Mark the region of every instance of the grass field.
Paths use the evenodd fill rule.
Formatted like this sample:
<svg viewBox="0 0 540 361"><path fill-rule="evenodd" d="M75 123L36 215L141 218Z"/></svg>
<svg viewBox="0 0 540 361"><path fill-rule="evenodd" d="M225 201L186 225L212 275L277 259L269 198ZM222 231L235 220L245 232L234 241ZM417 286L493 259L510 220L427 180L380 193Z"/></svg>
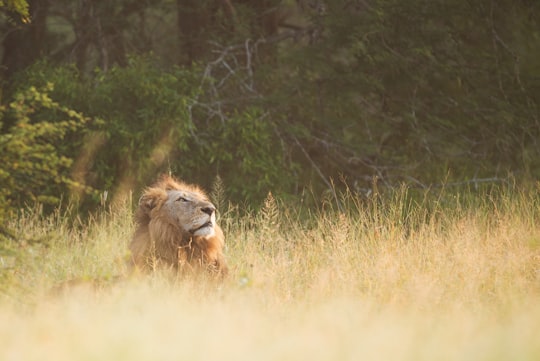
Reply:
<svg viewBox="0 0 540 361"><path fill-rule="evenodd" d="M463 195L447 191L434 191L412 197L405 189L384 197L365 199L346 194L341 197L341 211L329 202L315 212L299 205L290 208L269 196L260 212L240 216L233 206L222 212L221 223L226 233L231 276L222 284L190 280L175 280L165 274L154 274L144 278L116 279L125 272L126 249L133 227L129 202L104 211L90 221L79 221L60 210L51 216L42 217L39 207L25 212L8 224L19 240L3 240L0 244L0 360L488 360L540 360L540 195L537 188L525 191L501 189Z"/></svg>

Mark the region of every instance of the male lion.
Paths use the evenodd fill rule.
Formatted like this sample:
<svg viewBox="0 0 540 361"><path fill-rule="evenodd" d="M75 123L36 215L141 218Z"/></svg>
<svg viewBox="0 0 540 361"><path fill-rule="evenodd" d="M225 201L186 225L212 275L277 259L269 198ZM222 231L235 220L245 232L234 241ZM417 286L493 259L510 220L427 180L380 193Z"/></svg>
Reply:
<svg viewBox="0 0 540 361"><path fill-rule="evenodd" d="M199 187L184 183L169 176L164 175L154 184L145 190L139 202L139 206L135 216L137 227L129 247L131 251L133 264L136 268L144 270L152 270L159 266L180 270L191 269L205 269L214 274L224 276L228 271L223 252L224 242L224 236L220 227L216 224L215 207Z"/></svg>

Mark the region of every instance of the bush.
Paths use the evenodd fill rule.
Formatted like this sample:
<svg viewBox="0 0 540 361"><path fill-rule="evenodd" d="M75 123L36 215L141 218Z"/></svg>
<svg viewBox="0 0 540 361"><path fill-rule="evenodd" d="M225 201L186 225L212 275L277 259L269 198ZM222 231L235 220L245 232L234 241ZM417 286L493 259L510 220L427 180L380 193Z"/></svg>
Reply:
<svg viewBox="0 0 540 361"><path fill-rule="evenodd" d="M150 56L132 58L127 67L115 67L106 72L96 70L91 77L84 77L72 66L51 66L46 63L39 63L17 78L15 89L22 88L21 84L44 85L51 81L55 85L51 92L60 103L103 121L87 124L84 134L79 134L68 142L60 138L56 144L70 154L75 155L74 162L64 163L66 169L70 167L76 181L101 192L107 191L114 198L128 195L153 181L157 174L170 171L189 182L196 182L208 188L219 174L227 186L229 196L238 200L259 201L272 189L287 186L289 177L285 176L284 157L271 121L260 108L242 105L224 110L225 118L214 117L204 102L209 102L201 86L201 72L196 67L163 69ZM101 200L97 191L83 203L86 208L95 206ZM43 109L36 109L35 117L44 117ZM57 195L65 193L67 189L57 189Z"/></svg>
<svg viewBox="0 0 540 361"><path fill-rule="evenodd" d="M0 134L0 220L4 219L7 214L23 204L36 201L48 205L54 205L58 203L62 194L68 189L75 189L82 187L85 192L91 191L71 179L69 171L73 161L59 145L64 141L70 133L80 134L84 131L83 126L90 121L81 114L54 101L48 96L53 89L53 85L49 83L42 88L30 87L26 90L16 93L13 100L8 107L0 107L0 120L5 120L10 126Z"/></svg>

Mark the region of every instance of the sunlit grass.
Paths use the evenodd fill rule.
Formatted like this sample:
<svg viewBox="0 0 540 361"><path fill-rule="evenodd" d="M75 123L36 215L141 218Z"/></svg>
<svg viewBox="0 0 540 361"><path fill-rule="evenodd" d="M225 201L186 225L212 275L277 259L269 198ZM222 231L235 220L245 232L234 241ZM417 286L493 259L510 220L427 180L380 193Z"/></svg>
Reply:
<svg viewBox="0 0 540 361"><path fill-rule="evenodd" d="M540 232L540 203L537 189L522 191L504 189L462 194L438 190L412 196L406 188L389 195L367 198L344 194L340 200L341 210L330 202L316 211L285 204L269 196L260 211L241 217L233 206L222 212L221 221L227 235L227 252L231 270L230 278L220 285L186 279L178 282L163 274L133 279L118 279L125 271L124 258L133 227L130 204L105 211L89 222L78 221L61 212L42 218L38 209L27 211L9 225L21 239L1 241L0 360L100 360L104 359L269 360L303 359L318 360L533 360L540 359ZM76 280L63 289L57 287L70 280Z"/></svg>

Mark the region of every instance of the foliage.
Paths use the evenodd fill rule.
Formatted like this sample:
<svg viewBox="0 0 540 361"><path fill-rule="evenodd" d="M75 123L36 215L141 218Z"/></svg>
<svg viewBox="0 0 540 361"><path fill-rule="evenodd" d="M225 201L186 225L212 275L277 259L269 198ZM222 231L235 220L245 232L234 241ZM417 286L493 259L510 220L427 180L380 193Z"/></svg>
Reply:
<svg viewBox="0 0 540 361"><path fill-rule="evenodd" d="M291 77L294 90L285 111L304 128L302 139L325 173L343 172L350 179L369 185L367 174L376 175L387 185L414 179L422 184L437 183L449 173L458 179L487 176L505 176L505 172L515 172L523 176L538 177L538 163L530 155L540 153L537 140L540 133L538 105L540 98L536 70L524 65L519 59L530 59L531 53L540 54L540 43L530 37L531 32L538 35L538 20L530 15L539 7L526 2L497 1L456 2L383 0L374 2L329 2L326 14L318 18L322 33L313 45L298 47L285 58L295 66L285 75ZM278 87L276 97L281 100L284 89Z"/></svg>
<svg viewBox="0 0 540 361"><path fill-rule="evenodd" d="M369 194L375 177L381 187L392 188L404 183L426 188L444 183L465 184L481 179L499 181L512 175L519 179L537 179L540 175L540 95L538 59L540 51L538 14L540 3L523 0L445 2L424 0L314 1L164 1L72 2L56 0L43 3L29 1L33 26L0 22L7 35L3 40L4 95L8 98L25 88L54 83L54 99L66 107L103 120L103 124L88 124L85 135L54 145L76 158L71 167L75 181L121 197L151 181L156 173L171 171L187 180L210 186L217 175L221 175L231 199L259 204L267 193L301 195L307 187L316 194L331 193L335 182ZM99 200L96 196L86 204L95 205ZM12 126L6 118L4 130Z"/></svg>
<svg viewBox="0 0 540 361"><path fill-rule="evenodd" d="M52 100L49 95L53 90L53 85L49 83L42 88L31 87L14 95L14 100L6 107L0 108L0 117L12 125L0 134L0 220L4 220L8 212L26 203L38 202L50 205L57 205L64 190L82 186L72 180L68 174L73 160L59 148L58 144L66 140L71 133L80 132L88 120L81 114Z"/></svg>
<svg viewBox="0 0 540 361"><path fill-rule="evenodd" d="M30 21L29 6L27 0L0 0L0 10L7 10L16 13L20 18L22 22L27 23Z"/></svg>
<svg viewBox="0 0 540 361"><path fill-rule="evenodd" d="M72 168L77 170L80 182L97 189L110 191L118 196L125 196L129 190L138 189L155 179L156 174L171 171L184 179L210 187L216 175L220 175L228 187L229 195L235 199L260 200L273 185L287 185L287 180L282 178L282 154L276 143L271 121L259 108L253 107L233 112L223 119L215 118L208 119L204 109L205 96L199 85L198 70L177 67L167 70L162 69L151 56L131 58L127 67L114 67L108 72L97 71L90 77L81 79L81 74L73 67L52 67L45 63L41 63L29 69L24 76L17 78L16 84L44 84L50 79L56 79L54 95L64 103L102 121L89 127L87 137L75 140L70 144L71 154L79 154ZM96 196L88 205L100 201ZM245 179L255 180L246 184Z"/></svg>
<svg viewBox="0 0 540 361"><path fill-rule="evenodd" d="M254 205L263 199L266 192L274 187L285 190L290 186L290 182L282 177L288 172L283 153L275 139L274 124L267 113L262 113L260 108L248 108L242 112L238 111L231 115L223 122L215 121L196 142L192 146L195 156L192 162L192 168L197 169L197 162L207 164L221 176L229 191L230 196L236 200L245 200Z"/></svg>

